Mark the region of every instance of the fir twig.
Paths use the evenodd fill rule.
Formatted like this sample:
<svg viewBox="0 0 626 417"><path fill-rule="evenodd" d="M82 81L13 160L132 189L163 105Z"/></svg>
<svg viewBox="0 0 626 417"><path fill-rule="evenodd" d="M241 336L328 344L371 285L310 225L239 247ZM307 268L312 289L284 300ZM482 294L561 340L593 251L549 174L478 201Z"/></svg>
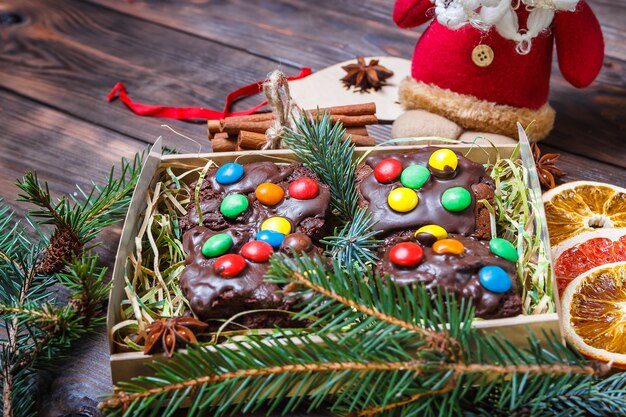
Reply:
<svg viewBox="0 0 626 417"><path fill-rule="evenodd" d="M94 239L103 228L118 221L125 212L138 177L142 157L137 156L132 164L127 161L122 162L121 178L115 178L113 169L104 186L94 185L87 194L79 188L82 198L64 196L55 201L51 197L47 183L40 181L35 173L27 173L18 185L24 193L19 198L33 204L39 208L31 213L38 223L29 221L38 240L32 239L2 200L0 200L0 326L0 381L2 387L2 412L4 416L19 417L33 415L35 401L32 392L35 372L53 364L72 343L103 324L102 311L110 287L102 280L106 270L98 266L98 258L80 251L85 244ZM71 292L68 304L56 299L53 285L58 283L66 285ZM51 225L50 235L38 225ZM41 267L46 263L53 268Z"/></svg>
<svg viewBox="0 0 626 417"><path fill-rule="evenodd" d="M460 399L484 406L496 397L498 407L514 411L527 406L533 397L551 392L554 396L579 383L595 385L606 369L586 362L563 346L554 335L545 335L549 349L540 346L536 338L531 336L528 350L513 345L500 336L485 337L471 327L472 314L461 319L453 313L459 309L442 296L433 296L433 308L411 300L409 289L394 292L379 287L380 279L374 275L363 276L359 270L342 271L336 260L329 269L321 259L279 257L272 262L271 281L296 284L305 290L290 294L295 297L313 294L303 305L311 305L305 315L317 308L320 319L313 324L311 335L283 330L263 339L253 336L209 349L198 347L176 354L169 364L154 362L155 377L138 377L131 383L125 383L100 406L113 415L142 416L155 412L156 407L165 406L160 415L171 416L186 397L192 401L187 416L201 415L209 410L216 416L263 409L270 413L280 405L285 413L307 402L309 410L320 407L323 401L338 415L368 415L372 413L400 410L401 415L432 414L434 407L444 416L461 414ZM463 340L452 352L444 346L427 342L436 338ZM416 286L413 298L432 297L425 289ZM471 400L462 395L472 389L476 389ZM349 296L350 289L357 295ZM626 390L620 394L625 399Z"/></svg>
<svg viewBox="0 0 626 417"><path fill-rule="evenodd" d="M343 221L348 221L353 218L357 206L358 196L354 184L356 163L353 159L353 154L355 147L349 140L343 140L346 131L341 122L333 123L328 112L321 115L319 111L315 116L309 114L295 120L296 130L289 130L282 138L284 142L304 164L319 176L322 181L330 187L331 197L331 205Z"/></svg>
<svg viewBox="0 0 626 417"><path fill-rule="evenodd" d="M24 177L17 185L24 192L19 195L18 201L25 201L40 208L36 210L32 210L28 213L40 224L46 224L53 225L58 228L69 228L74 232L79 242L83 245L95 238L102 229L120 220L125 213L133 189L140 172L143 156L137 154L132 162L122 158L121 170L118 176L113 166L103 187L93 182L90 190L86 191L77 186L81 199L71 196L63 196L54 201L49 190L48 182L41 182L35 172L27 172Z"/></svg>
<svg viewBox="0 0 626 417"><path fill-rule="evenodd" d="M322 239L320 242L326 245L328 255L341 262L341 264L348 266L356 265L361 268L367 268L368 266L376 263L378 259L376 253L380 245L381 241L375 238L380 232L372 230L372 225L371 215L364 209L356 209L353 219L347 223L340 229L335 229L333 234Z"/></svg>
<svg viewBox="0 0 626 417"><path fill-rule="evenodd" d="M418 335L427 341L426 348L438 347L441 349L458 348L459 341L445 330L448 320L454 320L453 326L471 318L472 310L457 309L458 316L453 315L449 317L444 313L431 310L429 299L431 295L422 287L401 287L394 285L387 285L377 276L366 270L355 270L351 273L343 268L340 261L333 260L330 268L319 268L326 262L320 258L296 257L292 259L281 256L272 258L272 264L266 276L267 281L283 286L292 283L301 285L287 294L288 297L307 300L294 318L319 317L312 326L321 328L320 332L331 334L347 332L347 336L366 330L377 321L385 324L387 336L390 329L399 328Z"/></svg>

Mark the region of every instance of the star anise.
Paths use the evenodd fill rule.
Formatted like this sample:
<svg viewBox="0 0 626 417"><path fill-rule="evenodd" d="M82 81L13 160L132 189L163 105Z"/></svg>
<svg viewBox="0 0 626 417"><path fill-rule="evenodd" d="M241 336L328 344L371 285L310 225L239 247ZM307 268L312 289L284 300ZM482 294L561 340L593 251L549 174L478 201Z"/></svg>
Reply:
<svg viewBox="0 0 626 417"><path fill-rule="evenodd" d="M555 187L555 180L566 174L562 171L554 164L559 159L560 155L555 153L550 153L541 155L541 151L536 143L532 143L532 147L533 157L535 161L536 168L541 187L546 191Z"/></svg>
<svg viewBox="0 0 626 417"><path fill-rule="evenodd" d="M208 328L207 324L191 317L176 317L172 318L162 318L150 324L146 330L146 336L140 335L136 340L137 344L145 340L144 350L144 354L151 354L160 351L164 351L168 357L171 357L176 348L181 348L190 343L198 343L197 339L194 332L198 332Z"/></svg>
<svg viewBox="0 0 626 417"><path fill-rule="evenodd" d="M348 89L352 86L356 87L355 91L365 92L369 92L370 89L378 90L385 84L385 80L392 76L393 72L387 68L379 64L379 61L375 59L370 60L369 64L367 65L363 56L357 56L357 64L350 64L342 67L347 73L341 80Z"/></svg>

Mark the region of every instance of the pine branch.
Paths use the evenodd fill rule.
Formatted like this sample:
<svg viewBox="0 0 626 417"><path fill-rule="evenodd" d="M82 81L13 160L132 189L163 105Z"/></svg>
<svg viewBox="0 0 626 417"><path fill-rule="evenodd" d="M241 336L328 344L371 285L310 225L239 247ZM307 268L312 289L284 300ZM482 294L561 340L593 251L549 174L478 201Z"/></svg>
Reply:
<svg viewBox="0 0 626 417"><path fill-rule="evenodd" d="M81 190L82 198L62 197L55 201L51 198L48 184L40 181L35 173L27 173L18 186L22 189L21 200L32 203L39 208L30 214L39 221L35 224L27 218L38 240L32 240L5 203L0 199L0 318L0 382L2 389L2 412L4 416L18 417L32 415L34 400L31 394L34 372L48 367L61 357L71 344L104 323L102 314L109 287L103 281L106 269L98 267L98 258L79 251L84 244L94 239L101 229L121 219L126 210L139 173L141 158L137 155L132 164L123 160L120 178L115 178L113 169L103 187L95 184L87 194ZM64 305L53 298L52 285L62 283L70 289L70 302ZM53 226L51 237L39 228L39 224ZM67 270L61 274L57 273L67 266ZM41 248L46 247L43 259Z"/></svg>
<svg viewBox="0 0 626 417"><path fill-rule="evenodd" d="M22 180L18 182L17 186L27 194L20 194L17 201L23 201L28 202L40 208L38 211L31 211L31 216L42 219L41 224L51 224L57 227L71 227L71 219L68 212L69 210L68 199L64 197L60 199L55 203L52 199L47 181L42 184L39 180L36 172L26 172Z"/></svg>
<svg viewBox="0 0 626 417"><path fill-rule="evenodd" d="M386 283L369 269L365 270L345 270L340 260L327 261L320 258L274 256L265 279L280 286L289 286L290 290L286 295L297 300L307 300L296 307L300 309L295 315L294 319L304 319L314 316L319 318L311 325L320 333L331 334L345 334L346 339L365 331L372 335L371 326L378 324L380 335L374 342L383 337L390 337L394 329L404 329L425 339L427 348L436 346L453 355L459 344L464 344L467 337L469 326L462 324L472 322L473 310L464 303L458 305L455 300L447 296L437 295L421 286L407 286L403 287ZM437 301L433 307L432 298Z"/></svg>
<svg viewBox="0 0 626 417"><path fill-rule="evenodd" d="M35 324L57 325L61 320L59 312L52 304L45 304L41 306L34 304L28 305L28 304L17 306L13 306L0 303L0 316L7 316L5 315L16 317L20 320Z"/></svg>
<svg viewBox="0 0 626 417"><path fill-rule="evenodd" d="M376 252L380 246L381 241L375 238L380 232L372 230L372 223L371 216L366 210L358 208L355 212L353 219L347 223L339 230L335 229L333 234L322 239L321 242L327 246L327 251L328 255L337 260L342 264L348 266L356 265L361 268L365 268L369 265L375 264L378 260Z"/></svg>
<svg viewBox="0 0 626 417"><path fill-rule="evenodd" d="M19 223L15 221L14 215L7 204L0 197L0 269L7 268L12 269L16 268L23 273L22 266L18 263L17 258L23 258L29 252L31 245L29 240L23 229Z"/></svg>
<svg viewBox="0 0 626 417"><path fill-rule="evenodd" d="M362 268L377 261L376 250L380 241L376 239L377 232L372 230L371 216L358 206L358 193L355 183L356 162L353 157L355 147L349 140L343 140L345 130L340 122L333 124L331 117L326 113L318 113L314 116L310 114L295 121L296 129L287 131L282 139L297 157L317 174L323 182L329 185L331 193L331 205L343 224L340 230L335 230L334 234L322 240L327 246L329 255L350 267L355 266Z"/></svg>
<svg viewBox="0 0 626 417"><path fill-rule="evenodd" d="M140 377L124 385L100 406L113 414L147 416L158 405L169 404L161 415L170 416L182 399L189 398L193 404L188 416L200 415L210 410L216 416L239 412L269 411L281 406L285 412L308 402L310 411L325 402L338 415L369 415L375 412L388 413L438 409L442 415L459 415L460 400L471 389L475 389L476 404L498 397L498 406L512 411L526 405L531 398L546 394L550 387L567 387L578 382L593 381L605 372L605 368L588 363L562 345L555 335L545 335L549 349L542 347L532 335L527 350L513 345L500 336L485 337L471 327L472 308L458 308L451 298L433 294L420 287L399 289L394 285L387 285L370 271L366 276L356 269L344 271L336 260L329 266L321 259L276 257L272 262L268 279L281 285L298 284L289 290L289 296L306 298L301 316L308 318L313 311L320 317L309 330L311 335L285 330L264 338L251 337L244 341L232 341L235 347L219 345L209 349L193 348L187 353L177 354L169 364L153 362L156 377Z"/></svg>
<svg viewBox="0 0 626 417"><path fill-rule="evenodd" d="M342 140L346 132L341 122L333 123L329 113L320 115L319 111L315 117L311 114L295 120L296 130L288 130L282 138L284 142L304 164L316 173L325 184L329 185L331 196L331 205L343 221L348 221L353 218L357 207L358 195L354 184L356 163L352 160L355 147L349 140Z"/></svg>
<svg viewBox="0 0 626 417"><path fill-rule="evenodd" d="M77 314L84 319L84 325L93 327L101 324L102 322L92 323L92 320L103 313L110 289L112 283L105 283L104 278L108 268L98 266L98 256L84 255L81 257L74 258L71 263L67 265L65 272L58 275L59 282L70 290L71 303L77 310Z"/></svg>
<svg viewBox="0 0 626 417"><path fill-rule="evenodd" d="M47 181L42 183L35 172L27 172L24 177L17 185L23 192L17 200L31 203L40 208L29 212L30 216L38 220L38 224L49 224L61 229L68 228L72 230L83 245L95 238L102 229L120 220L125 213L133 189L139 176L143 155L137 154L132 162L122 158L120 173L118 177L113 166L104 186L92 183L92 187L87 193L78 187L81 198L62 196L56 202L52 199Z"/></svg>
<svg viewBox="0 0 626 417"><path fill-rule="evenodd" d="M511 365L474 364L435 362L412 358L405 353L395 356L401 346L392 343L384 344L366 351L354 351L357 346L355 340L338 342L329 337L322 336L317 340L307 336L291 336L285 333L276 338L272 336L263 340L252 338L244 342L234 342L234 349L228 346L216 346L211 350L195 347L185 354L176 354L174 362L169 364L154 362L155 377L139 377L103 402L100 407L110 412L117 409L127 416L141 416L154 412L155 403L177 403L189 397L194 405L188 412L188 416L200 415L211 409L216 416L240 412L254 412L262 407L269 412L281 404L285 413L308 400L312 408L324 401L331 402L331 409L342 414L361 415L388 410L409 404L427 396L440 396L457 389L458 384L465 378L470 386L487 376L503 381L513 375L525 375L529 381L546 376L550 378L595 375L596 369L589 366L557 364ZM357 401L366 397L373 403L372 393L379 393L395 400L365 408ZM169 406L159 415L168 416L176 412L176 408Z"/></svg>

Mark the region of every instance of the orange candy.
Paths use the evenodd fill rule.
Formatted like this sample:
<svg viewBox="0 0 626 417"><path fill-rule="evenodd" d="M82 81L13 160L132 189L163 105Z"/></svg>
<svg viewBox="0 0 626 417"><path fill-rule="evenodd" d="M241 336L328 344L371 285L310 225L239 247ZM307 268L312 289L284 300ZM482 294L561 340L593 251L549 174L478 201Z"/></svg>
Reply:
<svg viewBox="0 0 626 417"><path fill-rule="evenodd" d="M275 184L271 183L262 183L255 189L255 194L259 202L263 204L268 206L272 206L278 204L282 200L284 196L284 192L283 188Z"/></svg>
<svg viewBox="0 0 626 417"><path fill-rule="evenodd" d="M451 254L458 255L464 252L464 245L459 241L455 239L441 239L433 244L432 248L435 253L442 254Z"/></svg>

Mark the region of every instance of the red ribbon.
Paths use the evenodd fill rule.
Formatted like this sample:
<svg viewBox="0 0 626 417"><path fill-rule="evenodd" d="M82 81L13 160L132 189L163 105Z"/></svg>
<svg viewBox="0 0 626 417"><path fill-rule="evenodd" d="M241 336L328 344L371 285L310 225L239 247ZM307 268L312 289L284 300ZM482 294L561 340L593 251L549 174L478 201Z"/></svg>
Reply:
<svg viewBox="0 0 626 417"><path fill-rule="evenodd" d="M227 95L224 109L222 112L204 108L186 107L172 107L144 104L135 102L128 96L126 88L122 82L118 82L107 96L107 100L111 102L119 95L120 100L132 111L139 116L169 118L181 120L196 119L222 119L229 116L242 116L255 113L261 108L267 104L267 100L253 107L242 111L234 112L229 111L232 105L236 100L241 98L256 94L262 91L263 80L238 88ZM297 76L286 77L289 81L301 79L311 74L311 69L305 66Z"/></svg>

